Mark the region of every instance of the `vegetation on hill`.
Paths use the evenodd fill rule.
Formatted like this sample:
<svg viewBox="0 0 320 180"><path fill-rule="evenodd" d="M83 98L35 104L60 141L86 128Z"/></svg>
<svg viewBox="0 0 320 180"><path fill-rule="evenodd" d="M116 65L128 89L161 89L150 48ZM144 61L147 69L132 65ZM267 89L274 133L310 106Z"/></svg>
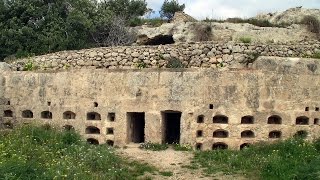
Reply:
<svg viewBox="0 0 320 180"><path fill-rule="evenodd" d="M101 39L105 40L106 38L115 35L109 32L123 32L123 28L114 30L115 19L121 26L123 21L127 24L130 20L143 15L149 11L145 0L110 0L106 1L88 0L47 0L43 1L37 0L0 0L0 61L9 56L21 57L31 55L36 55L63 50L79 49L97 46L105 46L116 43L107 43ZM119 21L120 16L123 20ZM129 42L125 41L124 44Z"/></svg>
<svg viewBox="0 0 320 180"><path fill-rule="evenodd" d="M175 12L182 11L185 9L185 4L180 5L177 0L165 0L161 8L160 12L160 16L163 18L165 18L169 20L170 22L174 16Z"/></svg>
<svg viewBox="0 0 320 180"><path fill-rule="evenodd" d="M316 17L308 15L309 16L306 16L302 19L301 24L305 24L310 32L317 34L318 39L320 40L320 22Z"/></svg>
<svg viewBox="0 0 320 180"><path fill-rule="evenodd" d="M231 174L240 173L254 179L304 179L313 180L320 179L320 139L313 142L308 142L298 136L297 138L290 139L272 144L265 144L252 145L243 149L240 151L222 150L201 152L196 152L195 159L195 164L191 167L195 168L198 165L204 169L207 174L214 174L218 172L223 172L227 174Z"/></svg>
<svg viewBox="0 0 320 180"><path fill-rule="evenodd" d="M0 179L40 180L53 179L135 179L146 172L154 172L154 168L145 164L130 161L122 159L115 154L112 148L105 145L101 145L97 146L88 144L81 141L79 135L72 131L57 130L49 126L37 127L28 125L15 129L9 133L1 132L0 137Z"/></svg>

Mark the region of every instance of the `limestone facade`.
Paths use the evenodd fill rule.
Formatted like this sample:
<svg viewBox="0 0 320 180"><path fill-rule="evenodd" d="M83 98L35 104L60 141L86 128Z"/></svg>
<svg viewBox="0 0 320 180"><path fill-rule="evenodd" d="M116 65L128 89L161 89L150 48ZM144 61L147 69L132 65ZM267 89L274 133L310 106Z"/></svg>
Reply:
<svg viewBox="0 0 320 180"><path fill-rule="evenodd" d="M68 129L74 128L87 140L92 143L107 144L120 147L130 143L152 142L157 143L174 143L189 144L198 149L205 150L221 148L239 149L253 143L264 141L272 141L289 138L297 134L307 133L307 139L319 138L320 132L319 119L320 95L319 91L320 81L320 60L314 59L263 57L258 58L253 64L251 68L233 69L186 68L182 69L83 69L79 70L75 69L35 72L16 71L5 69L0 71L0 119L2 124L7 125L18 123L48 123Z"/></svg>

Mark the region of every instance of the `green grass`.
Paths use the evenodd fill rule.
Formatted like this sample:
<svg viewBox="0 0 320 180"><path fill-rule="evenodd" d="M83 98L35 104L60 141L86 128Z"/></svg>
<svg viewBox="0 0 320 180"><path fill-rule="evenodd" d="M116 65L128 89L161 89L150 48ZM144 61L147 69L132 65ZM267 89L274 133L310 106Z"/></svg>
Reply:
<svg viewBox="0 0 320 180"><path fill-rule="evenodd" d="M312 57L312 58L319 59L320 59L320 52L316 52Z"/></svg>
<svg viewBox="0 0 320 180"><path fill-rule="evenodd" d="M155 151L160 151L168 149L168 144L163 144L155 143L147 142L142 144L141 143L140 148L143 149Z"/></svg>
<svg viewBox="0 0 320 180"><path fill-rule="evenodd" d="M173 144L172 146L175 151L192 151L193 150L191 146L187 144Z"/></svg>
<svg viewBox="0 0 320 180"><path fill-rule="evenodd" d="M170 177L168 176L173 176L173 173L169 171L163 171L159 172L160 175Z"/></svg>
<svg viewBox="0 0 320 180"><path fill-rule="evenodd" d="M214 174L218 172L222 172L226 174L234 174L241 173L249 178L260 179L306 179L311 180L316 179L320 179L320 140L313 142L309 142L305 141L301 138L295 138L272 144L262 144L253 145L240 151L223 150L199 152L195 153L194 162L204 168L207 174Z"/></svg>
<svg viewBox="0 0 320 180"><path fill-rule="evenodd" d="M240 37L239 40L243 43L251 43L251 41L252 41L250 37Z"/></svg>
<svg viewBox="0 0 320 180"><path fill-rule="evenodd" d="M0 179L38 180L63 179L135 179L147 172L152 172L156 169L148 165L126 160L121 158L115 154L113 149L104 145L90 145L82 141L76 132L59 130L48 126L39 127L27 125L8 132L0 134Z"/></svg>

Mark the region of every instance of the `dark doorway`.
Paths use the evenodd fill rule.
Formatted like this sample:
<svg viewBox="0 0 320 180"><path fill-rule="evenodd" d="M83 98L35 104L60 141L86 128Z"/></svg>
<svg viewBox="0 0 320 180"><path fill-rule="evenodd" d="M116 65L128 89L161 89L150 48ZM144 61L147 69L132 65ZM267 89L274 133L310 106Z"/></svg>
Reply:
<svg viewBox="0 0 320 180"><path fill-rule="evenodd" d="M138 143L143 143L145 140L145 113L143 112L128 112L127 114L128 132L128 140L129 142Z"/></svg>
<svg viewBox="0 0 320 180"><path fill-rule="evenodd" d="M179 144L180 140L180 126L181 112L173 111L166 111L162 112L162 117L163 123L162 127L163 137L163 143L174 144L174 143Z"/></svg>
<svg viewBox="0 0 320 180"><path fill-rule="evenodd" d="M149 39L143 44L146 45L161 45L170 44L174 44L175 42L172 35L158 35L151 39Z"/></svg>

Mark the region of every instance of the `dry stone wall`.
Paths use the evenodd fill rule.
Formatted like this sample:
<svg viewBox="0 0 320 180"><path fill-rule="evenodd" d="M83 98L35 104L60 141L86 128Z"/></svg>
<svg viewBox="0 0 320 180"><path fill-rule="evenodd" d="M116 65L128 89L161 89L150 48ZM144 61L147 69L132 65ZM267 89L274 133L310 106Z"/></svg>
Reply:
<svg viewBox="0 0 320 180"><path fill-rule="evenodd" d="M250 44L230 42L228 43L203 42L195 43L168 45L150 46L134 46L103 48L97 48L74 51L65 51L34 57L27 58L16 61L11 64L13 70L22 70L27 62L31 62L33 66L37 66L41 70L76 69L90 68L97 69L103 68L112 69L157 68L164 68L171 63L182 62L179 67L192 68L218 68L225 67L240 68L248 66L259 56L299 57L309 57L320 51L320 42L316 41L311 41L307 42L275 44Z"/></svg>

